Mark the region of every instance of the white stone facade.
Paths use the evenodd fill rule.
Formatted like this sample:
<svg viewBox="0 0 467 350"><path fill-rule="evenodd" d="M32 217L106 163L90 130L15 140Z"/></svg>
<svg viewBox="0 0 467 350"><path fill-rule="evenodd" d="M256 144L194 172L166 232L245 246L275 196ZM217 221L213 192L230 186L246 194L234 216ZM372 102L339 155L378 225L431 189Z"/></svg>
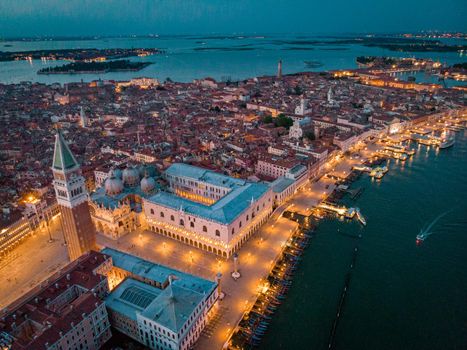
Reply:
<svg viewBox="0 0 467 350"><path fill-rule="evenodd" d="M148 226L150 230L204 250L210 252L220 255L224 257L228 257L240 247L267 219L272 210L272 192L268 191L260 200L254 202L231 223L221 223L196 215L186 213L182 210L176 210L150 201L150 199L144 201L144 209Z"/></svg>

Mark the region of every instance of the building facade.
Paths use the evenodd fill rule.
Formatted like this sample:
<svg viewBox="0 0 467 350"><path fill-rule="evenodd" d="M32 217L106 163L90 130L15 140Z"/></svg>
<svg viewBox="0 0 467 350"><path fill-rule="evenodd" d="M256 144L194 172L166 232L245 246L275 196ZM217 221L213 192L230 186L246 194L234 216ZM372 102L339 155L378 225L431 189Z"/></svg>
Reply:
<svg viewBox="0 0 467 350"><path fill-rule="evenodd" d="M216 283L153 263L110 248L105 248L102 253L112 258L113 267L108 276L117 285L106 299L106 304L113 327L151 349L164 350L168 349L184 350L192 348L208 321L218 298L218 287Z"/></svg>
<svg viewBox="0 0 467 350"><path fill-rule="evenodd" d="M32 197L27 199L23 213L23 217L13 222L9 225L0 229L0 257L8 253L25 239L35 233L40 227L48 228L49 222L55 219L59 214L59 207L55 201L48 206L46 201Z"/></svg>
<svg viewBox="0 0 467 350"><path fill-rule="evenodd" d="M256 173L262 175L275 179L282 176L285 176L291 169L300 164L296 159L290 158L289 159L272 156L263 156L257 160L257 163L255 169Z"/></svg>
<svg viewBox="0 0 467 350"><path fill-rule="evenodd" d="M104 182L103 186L99 188L91 194L89 203L92 220L98 232L112 239L117 239L130 232L147 227L146 222L146 218L142 207L144 198L152 195L157 191L158 185L156 181L156 173L155 168L150 166L136 167L128 166L123 172L118 169L112 169Z"/></svg>
<svg viewBox="0 0 467 350"><path fill-rule="evenodd" d="M0 232L0 257L7 254L25 239L33 234L28 219L23 217L4 228Z"/></svg>
<svg viewBox="0 0 467 350"><path fill-rule="evenodd" d="M17 350L40 349L65 350L73 349L92 350L101 348L111 337L111 326L151 349L184 350L192 348L217 307L218 291L218 283L207 280L147 261L135 256L106 247L102 252L92 251L86 253L66 266L42 284L0 311L0 342L2 349Z"/></svg>
<svg viewBox="0 0 467 350"><path fill-rule="evenodd" d="M62 269L60 273L51 277L37 288L25 295L3 310L1 315L2 319L0 323L0 342L7 349L15 350L44 349L60 350L77 349L89 350L98 349L111 337L110 323L103 299L109 292L106 275L112 264L111 258L91 250Z"/></svg>
<svg viewBox="0 0 467 350"><path fill-rule="evenodd" d="M251 182L233 178L208 170L181 163L176 163L167 169L165 176L169 185L168 191L162 191L143 200L143 206L149 228L153 231L215 254L225 257L230 257L266 220L272 210L272 191L268 184Z"/></svg>

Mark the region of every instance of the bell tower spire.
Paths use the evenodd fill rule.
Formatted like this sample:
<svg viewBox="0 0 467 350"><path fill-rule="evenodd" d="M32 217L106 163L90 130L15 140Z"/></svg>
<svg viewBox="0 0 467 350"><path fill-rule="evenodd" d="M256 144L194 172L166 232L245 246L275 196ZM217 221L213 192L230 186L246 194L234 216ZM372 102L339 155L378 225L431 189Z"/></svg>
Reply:
<svg viewBox="0 0 467 350"><path fill-rule="evenodd" d="M68 252L71 262L91 249L95 249L95 228L89 212L87 193L85 186L85 180L81 173L81 169L79 164L64 139L60 130L57 130L55 142L53 161L52 168L54 179L53 183L62 218L64 234L67 244Z"/></svg>

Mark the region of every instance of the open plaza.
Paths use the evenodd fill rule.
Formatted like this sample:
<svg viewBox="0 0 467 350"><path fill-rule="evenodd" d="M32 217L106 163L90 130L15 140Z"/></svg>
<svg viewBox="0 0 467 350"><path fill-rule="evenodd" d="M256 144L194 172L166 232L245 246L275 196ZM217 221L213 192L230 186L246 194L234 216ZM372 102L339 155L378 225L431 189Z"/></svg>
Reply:
<svg viewBox="0 0 467 350"><path fill-rule="evenodd" d="M329 176L323 176L318 179L309 181L296 192L291 199L277 208L265 223L238 251L238 263L234 264L234 259L207 253L197 248L155 233L149 230L134 231L115 240L103 235L97 235L97 245L102 248L107 247L116 249L165 266L213 281L218 273L222 274L219 287L224 296L215 309L216 316L212 316L196 344L196 349L218 349L224 347L243 315L254 303L265 283L265 278L273 268L276 260L285 246L287 241L298 228L298 224L282 215L287 210L308 216L312 213L312 209L336 189L334 177L345 178L351 173L353 166L360 165L365 161L374 157L375 153L383 147L375 142L365 143L361 142L350 150L350 155L333 158L325 165L324 170ZM43 229L9 253L8 258L1 261L0 272L5 279L0 285L0 294L5 305L14 300L18 291L22 294L31 289L67 263L67 257L58 216L49 228L54 240L49 244L47 231ZM237 266L241 277L235 280L231 275Z"/></svg>

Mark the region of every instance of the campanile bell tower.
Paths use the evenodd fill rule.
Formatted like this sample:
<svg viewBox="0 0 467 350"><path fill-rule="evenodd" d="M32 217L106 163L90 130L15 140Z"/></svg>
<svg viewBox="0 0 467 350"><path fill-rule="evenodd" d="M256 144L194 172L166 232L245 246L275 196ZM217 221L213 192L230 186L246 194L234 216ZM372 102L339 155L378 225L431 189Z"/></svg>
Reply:
<svg viewBox="0 0 467 350"><path fill-rule="evenodd" d="M95 238L95 228L90 216L85 185L85 180L81 173L80 167L65 141L61 132L57 129L52 169L54 177L54 186L57 200L60 210L63 224L64 236L67 242L68 254L71 261L75 260L83 254L92 249L96 249Z"/></svg>

